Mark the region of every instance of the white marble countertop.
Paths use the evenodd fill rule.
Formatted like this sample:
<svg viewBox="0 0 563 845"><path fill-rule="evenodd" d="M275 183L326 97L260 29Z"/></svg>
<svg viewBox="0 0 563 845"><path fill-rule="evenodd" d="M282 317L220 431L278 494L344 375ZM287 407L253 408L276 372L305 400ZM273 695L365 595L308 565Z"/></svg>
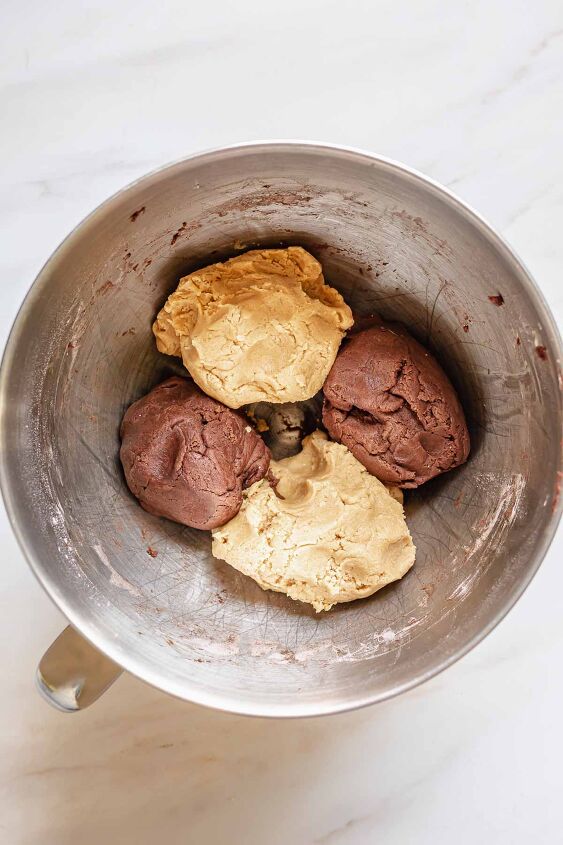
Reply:
<svg viewBox="0 0 563 845"><path fill-rule="evenodd" d="M0 205L1 342L36 271L67 232L108 194L154 167L196 150L248 139L301 137L362 147L404 161L451 187L480 211L511 241L533 272L561 324L563 313L563 7L560 0L540 0L532 5L508 0L407 0L244 2L57 2L22 1L3 5L0 22L2 190ZM0 712L0 841L9 845L196 843L206 845L231 842L249 845L391 845L492 842L496 845L561 841L563 806L561 799L563 613L563 534L559 534L532 586L501 626L464 660L428 684L391 702L353 714L322 719L279 722L233 717L178 702L126 676L96 706L75 717L52 711L33 690L36 661L65 622L30 574L3 514L1 520L0 652L5 683Z"/></svg>

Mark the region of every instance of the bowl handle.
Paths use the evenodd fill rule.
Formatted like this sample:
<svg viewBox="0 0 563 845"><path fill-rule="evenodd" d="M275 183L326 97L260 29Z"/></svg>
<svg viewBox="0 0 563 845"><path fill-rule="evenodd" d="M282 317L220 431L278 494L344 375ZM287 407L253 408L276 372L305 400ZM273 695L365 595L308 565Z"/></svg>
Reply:
<svg viewBox="0 0 563 845"><path fill-rule="evenodd" d="M43 655L36 672L36 682L40 693L52 706L65 712L75 712L84 709L97 700L122 673L123 669L100 652L72 628L68 626L57 638Z"/></svg>

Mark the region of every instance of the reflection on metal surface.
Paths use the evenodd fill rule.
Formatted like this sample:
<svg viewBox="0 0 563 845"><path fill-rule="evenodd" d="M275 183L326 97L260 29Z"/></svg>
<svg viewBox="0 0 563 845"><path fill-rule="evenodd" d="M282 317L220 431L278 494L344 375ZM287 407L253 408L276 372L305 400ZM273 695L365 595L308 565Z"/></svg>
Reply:
<svg viewBox="0 0 563 845"><path fill-rule="evenodd" d="M124 670L92 646L69 626L59 636L48 649L41 660L37 670L36 679L38 689L48 702L58 709L68 712L75 712L86 708L100 697Z"/></svg>

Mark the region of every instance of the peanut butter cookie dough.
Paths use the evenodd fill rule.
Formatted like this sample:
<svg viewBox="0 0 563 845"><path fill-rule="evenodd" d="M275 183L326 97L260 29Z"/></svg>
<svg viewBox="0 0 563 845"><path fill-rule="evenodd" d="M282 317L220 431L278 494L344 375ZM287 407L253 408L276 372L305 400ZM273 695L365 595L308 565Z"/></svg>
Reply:
<svg viewBox="0 0 563 845"><path fill-rule="evenodd" d="M360 464L346 447L328 440L324 433L317 431L304 439L302 451L296 455L270 464L272 474L279 479L276 491L263 479L245 491L240 512L224 526L213 531L212 553L255 580L263 588L285 593L291 597L311 604L318 611L330 609L334 604L366 597L403 576L414 563L415 549L405 521L400 492L397 488L389 490Z"/></svg>
<svg viewBox="0 0 563 845"><path fill-rule="evenodd" d="M232 408L259 401L278 402L296 402L309 399L320 390L333 364L344 333L353 323L352 312L338 292L325 284L320 263L301 246L284 249L255 250L194 272L182 279L159 313L153 327L159 351L180 357L194 380L204 392Z"/></svg>

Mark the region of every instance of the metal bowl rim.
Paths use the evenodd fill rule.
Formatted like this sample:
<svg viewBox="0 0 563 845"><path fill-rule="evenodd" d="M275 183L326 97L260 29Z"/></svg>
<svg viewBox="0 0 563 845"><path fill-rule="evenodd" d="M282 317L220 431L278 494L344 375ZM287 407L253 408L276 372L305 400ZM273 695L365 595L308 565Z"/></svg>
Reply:
<svg viewBox="0 0 563 845"><path fill-rule="evenodd" d="M489 622L476 634L449 656L432 667L391 690L326 705L321 703L303 704L297 700L290 705L273 703L254 705L240 698L206 692L195 683L162 679L157 672L146 669L143 659L131 654L93 625L83 620L73 604L44 569L40 556L27 537L24 520L19 518L11 490L12 481L4 463L0 461L0 487L10 523L22 551L32 571L45 591L72 626L97 648L137 678L160 690L181 699L222 711L246 716L295 718L335 714L354 710L389 699L416 687L439 674L469 652L497 626L517 602L531 582L543 560L555 535L563 508L562 496L546 528L541 546L536 552L525 576L505 599ZM472 207L447 188L416 170L390 158L349 146L299 140L266 140L240 143L197 152L155 169L121 188L98 206L72 229L43 265L27 293L18 311L7 340L0 369L0 452L6 455L7 437L5 411L11 363L16 353L20 332L35 297L39 295L50 267L68 246L74 237L104 214L107 208L137 185L154 182L191 162L218 159L247 151L266 152L324 152L350 159L376 162L420 182L447 200L470 219L514 265L544 324L544 331L552 348L561 349L561 339L554 318L540 289L522 260L504 238Z"/></svg>

